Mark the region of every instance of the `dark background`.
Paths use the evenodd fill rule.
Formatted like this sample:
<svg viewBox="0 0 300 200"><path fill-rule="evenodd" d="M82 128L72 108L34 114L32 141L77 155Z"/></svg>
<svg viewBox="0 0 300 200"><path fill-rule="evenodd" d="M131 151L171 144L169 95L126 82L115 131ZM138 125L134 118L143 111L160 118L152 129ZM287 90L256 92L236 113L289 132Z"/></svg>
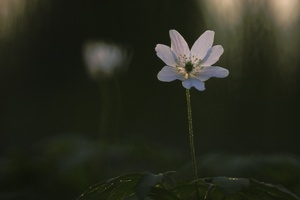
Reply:
<svg viewBox="0 0 300 200"><path fill-rule="evenodd" d="M0 4L1 17L0 26L0 163L0 199L74 199L90 185L105 178L136 171L149 171L156 173L171 170L188 171L190 162L185 92L179 81L168 83L159 82L155 77L164 64L156 55L154 48L157 43L170 45L168 30L177 29L190 45L206 30L215 30L215 44L221 44L225 50L217 64L231 71L226 79L211 79L206 82L206 91L191 90L196 150L199 159L201 176L231 176L252 177L264 181L283 185L300 195L299 125L300 77L299 69L300 21L299 0L269 1L244 0L204 1L180 0L126 1L110 0L64 1L60 0L28 1L16 1L10 4L3 0ZM107 80L96 82L88 76L83 56L83 46L87 40L108 41L124 45L133 54L126 72Z"/></svg>

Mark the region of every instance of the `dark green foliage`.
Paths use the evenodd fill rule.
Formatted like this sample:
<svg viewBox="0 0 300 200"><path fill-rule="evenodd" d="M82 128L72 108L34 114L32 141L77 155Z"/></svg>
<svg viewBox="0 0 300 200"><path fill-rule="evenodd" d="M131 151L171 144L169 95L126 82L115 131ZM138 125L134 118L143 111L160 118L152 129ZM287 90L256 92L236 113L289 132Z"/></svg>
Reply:
<svg viewBox="0 0 300 200"><path fill-rule="evenodd" d="M136 191L137 184L138 184L141 178L142 174L140 173L134 173L132 174L128 174L124 175L114 178L106 180L103 181L92 186L86 191L81 195L80 200L85 199L106 199L117 200L127 199L132 196L135 195Z"/></svg>
<svg viewBox="0 0 300 200"><path fill-rule="evenodd" d="M172 193L168 194L164 189L168 184L171 184L172 186L173 182L172 179L169 178L169 174L171 174L174 172L167 172L163 174L159 174L157 175L147 172L145 172L140 179L140 180L137 186L136 187L136 195L138 199L144 199L149 195L150 195L155 199L158 197L162 196L160 195L166 196L166 200L170 198L167 198L168 195L172 195ZM153 187L153 186L157 186L158 187Z"/></svg>
<svg viewBox="0 0 300 200"><path fill-rule="evenodd" d="M282 186L263 183L252 179L239 178L217 177L206 178L195 181L188 180L176 182L171 176L174 172L161 173L156 175L148 172L143 173L136 173L128 174L111 179L105 180L91 187L79 197L79 200L92 199L133 200L193 200L197 199L197 194L196 185L199 193L199 199L216 200L296 200L300 200L300 198Z"/></svg>

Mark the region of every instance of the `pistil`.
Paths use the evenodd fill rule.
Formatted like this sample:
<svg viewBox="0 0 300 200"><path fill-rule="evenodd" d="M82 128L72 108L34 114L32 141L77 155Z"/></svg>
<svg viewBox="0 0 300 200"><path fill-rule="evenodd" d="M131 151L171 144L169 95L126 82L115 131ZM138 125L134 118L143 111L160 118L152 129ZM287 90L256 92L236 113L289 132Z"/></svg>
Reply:
<svg viewBox="0 0 300 200"><path fill-rule="evenodd" d="M184 67L187 74L188 72L188 74L193 71L194 66L193 65L189 60L187 63L186 62Z"/></svg>

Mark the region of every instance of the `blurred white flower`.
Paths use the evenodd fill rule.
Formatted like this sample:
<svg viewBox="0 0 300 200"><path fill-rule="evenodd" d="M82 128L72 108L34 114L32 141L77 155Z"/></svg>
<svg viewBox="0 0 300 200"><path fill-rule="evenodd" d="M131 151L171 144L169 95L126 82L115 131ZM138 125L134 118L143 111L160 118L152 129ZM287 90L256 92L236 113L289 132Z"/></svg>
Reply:
<svg viewBox="0 0 300 200"><path fill-rule="evenodd" d="M229 72L228 70L221 67L215 66L210 66L217 62L224 51L221 45L212 46L214 38L214 31L207 31L200 36L194 44L190 50L187 43L181 35L175 30L170 30L171 47L165 46L167 45L158 44L155 49L159 58L167 65L159 72L157 76L159 80L165 82L169 82L173 81L177 79L182 81L182 85L187 89L194 87L200 91L206 90L205 89L204 81L208 80L209 78L214 77L223 78L228 76Z"/></svg>
<svg viewBox="0 0 300 200"><path fill-rule="evenodd" d="M94 79L98 80L99 79L107 79L111 78L117 74L117 73L126 68L129 62L130 58L129 54L125 48L117 44L100 41L95 42L87 42L84 47L84 57L85 61L88 71L89 75Z"/></svg>

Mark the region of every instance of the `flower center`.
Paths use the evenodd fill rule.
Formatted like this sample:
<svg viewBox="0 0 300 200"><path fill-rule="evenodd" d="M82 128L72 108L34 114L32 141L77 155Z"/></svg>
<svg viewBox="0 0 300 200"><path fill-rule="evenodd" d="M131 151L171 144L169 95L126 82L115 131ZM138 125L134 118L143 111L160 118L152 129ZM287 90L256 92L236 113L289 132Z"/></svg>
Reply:
<svg viewBox="0 0 300 200"><path fill-rule="evenodd" d="M187 74L188 72L188 74L192 71L194 67L192 63L189 61L187 63L186 62L184 67Z"/></svg>

